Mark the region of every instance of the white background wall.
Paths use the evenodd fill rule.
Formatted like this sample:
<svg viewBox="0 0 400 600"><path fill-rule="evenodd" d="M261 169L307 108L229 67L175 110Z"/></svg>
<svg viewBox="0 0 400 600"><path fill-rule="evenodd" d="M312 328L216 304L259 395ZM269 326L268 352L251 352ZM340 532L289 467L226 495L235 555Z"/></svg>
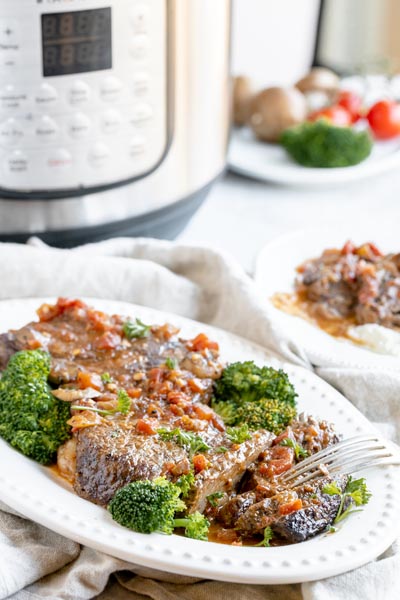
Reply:
<svg viewBox="0 0 400 600"><path fill-rule="evenodd" d="M246 74L253 78L257 84L264 86L271 84L291 84L306 72L310 65L312 58L319 4L319 0L234 0L233 15L233 74Z"/></svg>

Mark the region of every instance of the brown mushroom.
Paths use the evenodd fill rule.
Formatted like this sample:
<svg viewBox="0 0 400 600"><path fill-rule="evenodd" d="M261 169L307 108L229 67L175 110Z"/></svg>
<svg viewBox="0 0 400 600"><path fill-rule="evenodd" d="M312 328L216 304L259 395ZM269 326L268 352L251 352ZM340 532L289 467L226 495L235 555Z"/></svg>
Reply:
<svg viewBox="0 0 400 600"><path fill-rule="evenodd" d="M315 67L304 77L295 84L295 87L303 93L306 94L310 92L322 92L333 95L339 87L340 79L334 72L326 68L319 67Z"/></svg>
<svg viewBox="0 0 400 600"><path fill-rule="evenodd" d="M251 81L248 77L242 76L238 76L234 78L233 85L233 118L235 125L242 126L247 122L249 102L253 96L253 90Z"/></svg>
<svg viewBox="0 0 400 600"><path fill-rule="evenodd" d="M307 107L305 97L297 89L293 88L272 87L259 92L252 100L249 107L250 113L248 122L256 137L263 141L274 142L278 141L283 131L289 127L303 122L306 118L307 112Z"/></svg>

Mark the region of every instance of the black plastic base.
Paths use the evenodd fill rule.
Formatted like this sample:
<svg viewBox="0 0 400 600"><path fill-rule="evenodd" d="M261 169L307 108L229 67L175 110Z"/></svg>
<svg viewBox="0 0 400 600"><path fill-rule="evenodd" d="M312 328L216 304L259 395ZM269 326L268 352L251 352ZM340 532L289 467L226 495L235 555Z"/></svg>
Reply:
<svg viewBox="0 0 400 600"><path fill-rule="evenodd" d="M67 248L86 243L94 242L114 237L152 237L164 239L174 239L185 226L203 202L214 182L213 180L205 187L186 198L164 208L136 217L100 226L79 228L72 230L41 232L31 232L27 234L0 234L0 241L24 243L32 236L36 236L49 245Z"/></svg>

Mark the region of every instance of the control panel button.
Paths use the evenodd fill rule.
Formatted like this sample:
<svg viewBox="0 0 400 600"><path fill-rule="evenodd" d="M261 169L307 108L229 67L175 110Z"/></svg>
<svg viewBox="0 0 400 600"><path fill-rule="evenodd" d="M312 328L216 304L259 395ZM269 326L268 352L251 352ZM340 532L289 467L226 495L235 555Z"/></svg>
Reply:
<svg viewBox="0 0 400 600"><path fill-rule="evenodd" d="M103 101L108 102L115 102L120 97L123 86L121 81L115 77L110 76L103 80L100 86L100 96Z"/></svg>
<svg viewBox="0 0 400 600"><path fill-rule="evenodd" d="M145 34L142 34L135 36L130 45L130 52L132 56L136 59L142 59L146 57L149 51L150 43L149 37Z"/></svg>
<svg viewBox="0 0 400 600"><path fill-rule="evenodd" d="M68 100L71 105L75 106L79 106L84 104L88 102L90 98L90 88L88 84L80 80L78 80L73 83L68 93Z"/></svg>
<svg viewBox="0 0 400 600"><path fill-rule="evenodd" d="M138 135L132 138L129 144L129 154L131 157L135 157L140 155L144 153L146 146L146 140L144 136Z"/></svg>
<svg viewBox="0 0 400 600"><path fill-rule="evenodd" d="M35 127L35 134L37 138L44 142L50 142L57 138L58 133L59 129L57 123L51 118L47 116L42 116L38 121Z"/></svg>
<svg viewBox="0 0 400 600"><path fill-rule="evenodd" d="M122 120L121 114L117 110L110 109L105 112L102 116L101 121L101 125L102 131L106 134L114 134L119 130Z"/></svg>
<svg viewBox="0 0 400 600"><path fill-rule="evenodd" d="M22 152L18 150L14 150L6 159L4 165L6 172L9 174L19 175L20 174L27 173L29 169L29 161L27 155Z"/></svg>
<svg viewBox="0 0 400 600"><path fill-rule="evenodd" d="M91 122L89 118L85 114L81 113L76 113L70 120L68 124L68 131L69 135L75 139L81 139L87 137L90 132L91 128Z"/></svg>
<svg viewBox="0 0 400 600"><path fill-rule="evenodd" d="M11 84L10 84L3 87L0 91L0 108L6 111L23 109L28 100L28 97L26 93L20 91Z"/></svg>
<svg viewBox="0 0 400 600"><path fill-rule="evenodd" d="M103 167L107 162L110 156L110 151L108 147L104 144L102 142L98 142L98 143L94 145L89 154L89 162L93 167L98 168Z"/></svg>
<svg viewBox="0 0 400 600"><path fill-rule="evenodd" d="M144 124L152 118L153 114L153 109L149 104L145 103L138 103L133 108L130 114L129 119L130 124L135 126Z"/></svg>
<svg viewBox="0 0 400 600"><path fill-rule="evenodd" d="M46 109L56 104L58 99L58 94L56 89L52 86L46 83L40 86L36 93L34 97L34 101L37 107Z"/></svg>
<svg viewBox="0 0 400 600"><path fill-rule="evenodd" d="M25 132L23 127L20 122L12 118L10 118L0 125L0 146L10 146L15 144L21 141L24 137Z"/></svg>
<svg viewBox="0 0 400 600"><path fill-rule="evenodd" d="M134 33L146 33L148 29L149 15L149 7L143 3L139 3L141 4L136 5L131 9L130 20Z"/></svg>
<svg viewBox="0 0 400 600"><path fill-rule="evenodd" d="M53 171L64 170L72 166L72 157L69 151L62 148L58 148L53 153L48 156L47 161L47 166Z"/></svg>
<svg viewBox="0 0 400 600"><path fill-rule="evenodd" d="M144 72L140 72L134 75L133 82L133 90L135 95L139 97L146 95L148 93L149 89L150 78L148 74Z"/></svg>
<svg viewBox="0 0 400 600"><path fill-rule="evenodd" d="M1 18L0 21L0 45L4 50L11 49L20 49L14 47L19 44L19 31L18 22L14 19L5 19Z"/></svg>

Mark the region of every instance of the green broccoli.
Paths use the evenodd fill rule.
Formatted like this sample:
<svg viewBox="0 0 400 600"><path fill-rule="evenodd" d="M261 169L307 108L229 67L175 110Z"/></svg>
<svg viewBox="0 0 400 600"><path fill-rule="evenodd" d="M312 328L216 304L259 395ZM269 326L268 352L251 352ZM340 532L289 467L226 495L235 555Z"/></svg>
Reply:
<svg viewBox="0 0 400 600"><path fill-rule="evenodd" d="M212 407L224 420L227 425L240 425L247 424L250 430L255 430L264 428L278 434L296 417L296 393L285 372L267 366L259 367L251 361L241 363L239 362L230 364L223 372L221 378L214 383L214 397L212 401Z"/></svg>
<svg viewBox="0 0 400 600"><path fill-rule="evenodd" d="M209 523L205 517L199 513L176 519L174 513L186 510L186 505L180 498L181 488L173 483L169 482L165 477L158 477L152 481L146 480L133 482L119 489L107 507L113 519L121 525L142 533L158 532L172 535L174 528L179 527L185 528L185 536L206 541Z"/></svg>
<svg viewBox="0 0 400 600"><path fill-rule="evenodd" d="M57 399L52 394L47 381L50 370L50 355L41 350L29 350L18 352L12 356L0 380L0 436L25 455L43 464L51 463L59 446L70 437L70 428L66 421L70 418L70 408L68 404Z"/></svg>
<svg viewBox="0 0 400 600"><path fill-rule="evenodd" d="M283 131L280 141L282 145L293 159L300 164L306 167L326 168L345 167L358 164L370 155L372 148L372 141L368 131L356 131L349 127L342 127L334 126L324 119L313 122L306 122Z"/></svg>

